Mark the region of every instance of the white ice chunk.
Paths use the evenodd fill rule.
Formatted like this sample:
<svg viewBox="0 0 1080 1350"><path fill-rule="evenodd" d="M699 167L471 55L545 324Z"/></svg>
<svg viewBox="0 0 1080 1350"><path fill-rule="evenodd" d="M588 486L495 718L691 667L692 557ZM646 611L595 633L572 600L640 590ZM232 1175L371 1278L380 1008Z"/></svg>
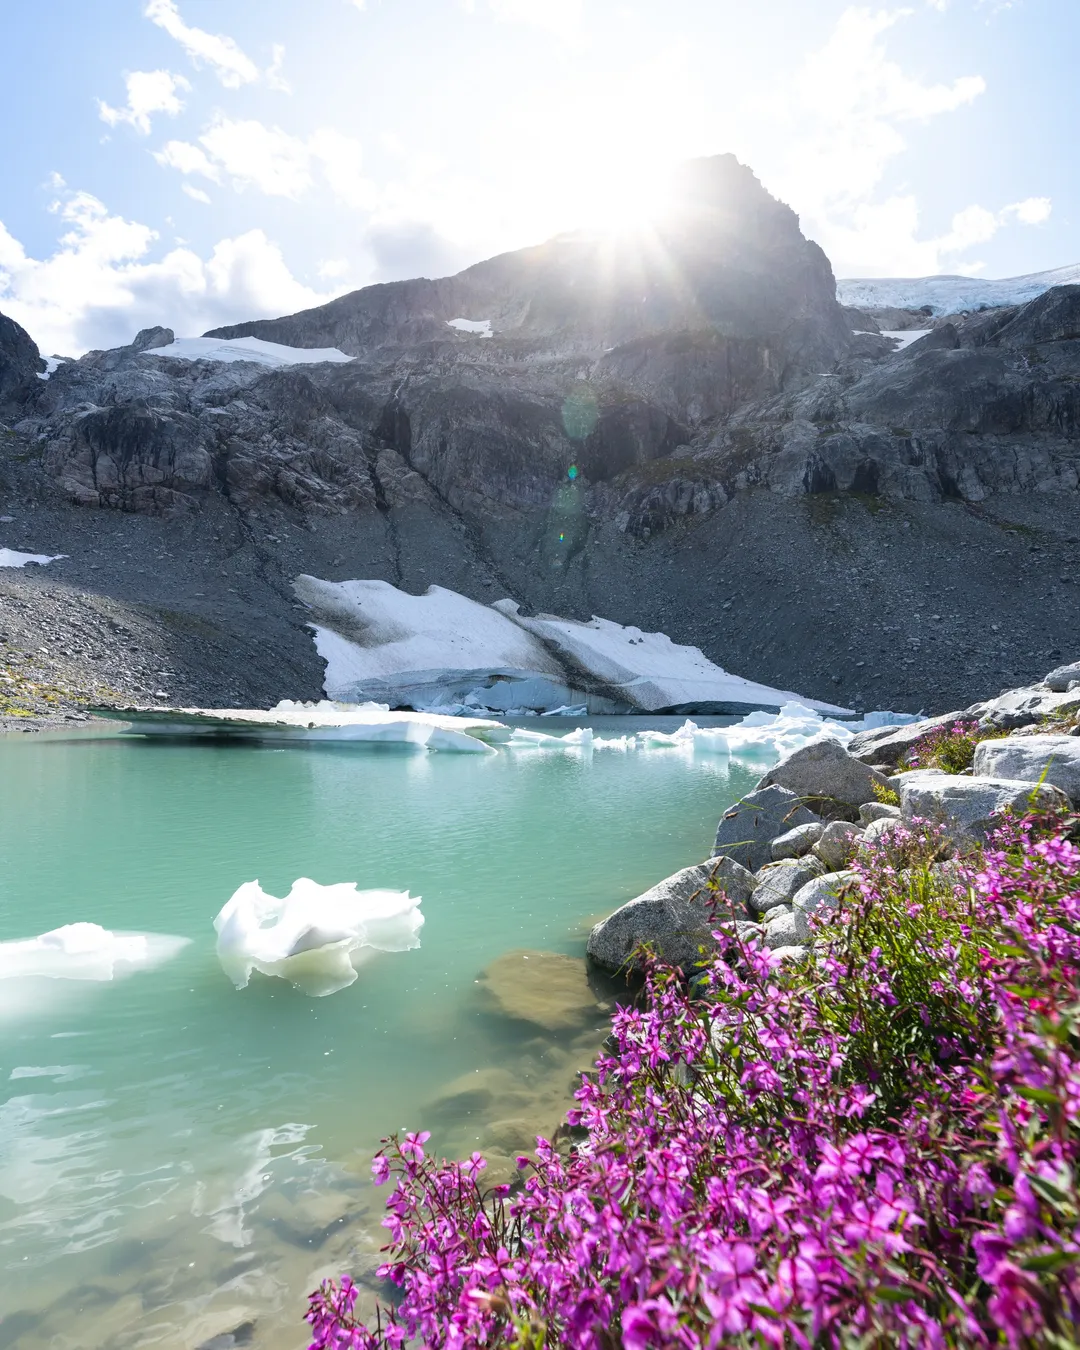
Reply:
<svg viewBox="0 0 1080 1350"><path fill-rule="evenodd" d="M604 684L638 710L650 712L683 706L730 708L781 705L800 696L776 689L730 674L709 660L698 648L674 643L665 633L648 633L595 616L587 623L544 614L531 618L522 615L514 600L500 600L493 607L552 648L560 656ZM818 711L843 714L850 711L827 703L808 701Z"/></svg>
<svg viewBox="0 0 1080 1350"><path fill-rule="evenodd" d="M475 334L488 339L493 336L491 319L471 320L464 318L457 318L447 321L447 325L459 331Z"/></svg>
<svg viewBox="0 0 1080 1350"><path fill-rule="evenodd" d="M0 567L21 568L29 564L45 565L65 557L68 555L39 555L20 552L0 547Z"/></svg>
<svg viewBox="0 0 1080 1350"><path fill-rule="evenodd" d="M837 298L841 304L858 308L900 308L919 309L928 304L935 315L948 314L988 307L1023 304L1041 295L1052 287L1080 283L1080 263L1043 272L1002 279L948 275L917 278L842 279L837 281Z"/></svg>
<svg viewBox="0 0 1080 1350"><path fill-rule="evenodd" d="M326 996L352 984L357 978L356 966L373 951L398 952L417 948L424 918L419 909L420 899L403 892L384 890L358 891L354 882L323 886L306 877L295 881L288 895L282 899L265 894L257 880L242 884L214 919L219 961L238 989L246 987L253 971L284 978L311 996Z"/></svg>
<svg viewBox="0 0 1080 1350"><path fill-rule="evenodd" d="M146 357L159 357L227 362L246 361L272 367L277 367L328 362L348 362L354 359L336 348L307 349L278 344L254 337L227 339L202 337L178 339L169 345L150 349L141 354Z"/></svg>
<svg viewBox="0 0 1080 1350"><path fill-rule="evenodd" d="M131 932L112 932L95 923L75 922L29 939L0 942L0 979L37 978L107 982L141 970L151 970L167 961L189 943L190 939L162 934Z"/></svg>

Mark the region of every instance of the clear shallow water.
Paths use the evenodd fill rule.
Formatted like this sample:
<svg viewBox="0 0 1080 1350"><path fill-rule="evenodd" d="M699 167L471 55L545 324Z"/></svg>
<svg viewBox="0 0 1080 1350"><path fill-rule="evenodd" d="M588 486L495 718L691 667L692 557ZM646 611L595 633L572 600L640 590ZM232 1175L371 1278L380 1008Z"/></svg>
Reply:
<svg viewBox="0 0 1080 1350"><path fill-rule="evenodd" d="M398 1128L440 1127L448 1148L465 1147L492 1117L528 1117L533 1129L550 1129L561 1113L575 1066L587 1062L603 1024L574 1037L500 1021L478 1008L475 979L492 960L515 947L581 954L589 921L707 852L717 817L771 762L743 768L722 757L678 751L458 755L309 747L284 749L96 738L73 740L0 736L0 940L28 937L72 921L190 937L193 942L165 967L107 985L55 980L27 1008L0 1001L0 1346L301 1346L303 1296L324 1274L375 1265L380 1197L366 1182L366 1164L381 1135ZM353 986L325 999L309 999L282 981L260 978L238 993L216 963L212 918L240 883L257 877L268 892L283 895L298 876L420 893L426 918L419 951L374 956ZM427 1103L463 1074L486 1087L465 1120L439 1116ZM594 720L622 733L666 719ZM522 724L540 730L565 729L550 717Z"/></svg>

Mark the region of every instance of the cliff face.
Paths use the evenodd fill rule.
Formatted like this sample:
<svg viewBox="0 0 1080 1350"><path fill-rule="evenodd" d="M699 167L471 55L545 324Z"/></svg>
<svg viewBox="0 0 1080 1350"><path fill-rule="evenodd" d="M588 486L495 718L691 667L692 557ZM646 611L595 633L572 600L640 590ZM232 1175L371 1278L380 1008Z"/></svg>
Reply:
<svg viewBox="0 0 1080 1350"><path fill-rule="evenodd" d="M1075 630L1076 496L1080 459L1080 286L1057 287L1027 304L940 326L899 353L885 337L851 333L824 254L800 234L797 219L729 155L687 165L653 230L616 240L576 234L490 260L450 278L370 287L296 316L220 329L209 337L255 337L296 347L338 347L354 360L283 368L159 356L169 331L144 332L129 346L63 363L44 381L33 341L9 320L0 320L0 414L11 430L0 442L0 506L36 499L54 515L58 538L23 541L34 550L70 552L92 535L103 556L135 517L187 540L197 597L239 593L229 570L250 551L264 619L271 609L294 635L293 672L309 640L292 612L291 575L380 578L417 591L434 582L488 601L508 595L534 607L661 628L740 674L841 702L896 703L937 697L909 683L909 643L923 643L924 592L953 585L958 625L942 643L940 697L948 703L984 669L990 686L1032 675ZM1010 638L979 644L964 633L993 609ZM259 698L305 692L269 678ZM182 612L190 602L177 578L167 603ZM108 563L95 563L87 582L102 585ZM463 318L494 336L450 326Z"/></svg>

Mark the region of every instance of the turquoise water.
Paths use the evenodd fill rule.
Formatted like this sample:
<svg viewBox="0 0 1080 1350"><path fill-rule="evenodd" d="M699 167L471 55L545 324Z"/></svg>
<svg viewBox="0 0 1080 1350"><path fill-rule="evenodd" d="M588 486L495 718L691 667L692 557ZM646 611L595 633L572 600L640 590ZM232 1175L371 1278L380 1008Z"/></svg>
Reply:
<svg viewBox="0 0 1080 1350"><path fill-rule="evenodd" d="M79 739L0 736L0 940L22 939L74 921L189 937L192 943L164 967L108 984L52 980L28 1007L0 1000L0 1347L303 1345L303 1294L348 1260L362 1268L381 1240L365 1167L383 1133L428 1124L424 1105L460 1076L480 1073L497 1091L478 1117L530 1114L510 1088L530 1081L537 1110L557 1117L575 1066L602 1032L593 1027L575 1039L501 1023L475 1004L476 977L493 959L516 947L582 955L587 922L707 852L717 817L768 765L746 770L717 756L680 751L452 755L321 747L267 748L87 737ZM300 876L419 893L426 918L419 951L374 956L354 985L326 999L310 999L282 981L256 976L237 992L216 963L212 919L239 884L257 877L269 893L283 895Z"/></svg>

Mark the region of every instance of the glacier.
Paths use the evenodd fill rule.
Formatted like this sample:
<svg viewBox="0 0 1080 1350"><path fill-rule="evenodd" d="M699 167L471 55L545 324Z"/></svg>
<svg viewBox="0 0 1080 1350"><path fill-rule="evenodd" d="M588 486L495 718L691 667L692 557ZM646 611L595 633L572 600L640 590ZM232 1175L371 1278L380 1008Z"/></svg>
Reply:
<svg viewBox="0 0 1080 1350"><path fill-rule="evenodd" d="M529 617L509 598L485 605L437 585L414 597L386 582L370 580L328 581L302 574L295 582L296 595L313 611L312 629L317 650L326 664L323 689L331 700L358 703L368 700L436 712L489 712L504 715L551 712L568 706L583 707L591 714L677 711L717 713L772 709L795 700L824 714L851 715L851 710L773 688L726 672L696 648L675 643L665 634L649 633L595 616L587 623L546 614Z"/></svg>
<svg viewBox="0 0 1080 1350"><path fill-rule="evenodd" d="M838 279L836 285L837 298L841 304L858 308L895 308L918 309L928 305L936 316L989 307L1020 305L1036 298L1055 286L1080 283L1080 263L1037 273L1002 279L946 275L917 278L865 278Z"/></svg>
<svg viewBox="0 0 1080 1350"><path fill-rule="evenodd" d="M280 899L265 893L257 880L242 884L214 918L219 963L238 989L246 988L253 971L285 979L312 997L325 997L352 984L357 978L357 967L374 952L399 952L417 948L424 918L420 911L421 897L411 897L408 892L381 890L358 891L355 883L321 885L307 877L295 880L287 896Z"/></svg>

